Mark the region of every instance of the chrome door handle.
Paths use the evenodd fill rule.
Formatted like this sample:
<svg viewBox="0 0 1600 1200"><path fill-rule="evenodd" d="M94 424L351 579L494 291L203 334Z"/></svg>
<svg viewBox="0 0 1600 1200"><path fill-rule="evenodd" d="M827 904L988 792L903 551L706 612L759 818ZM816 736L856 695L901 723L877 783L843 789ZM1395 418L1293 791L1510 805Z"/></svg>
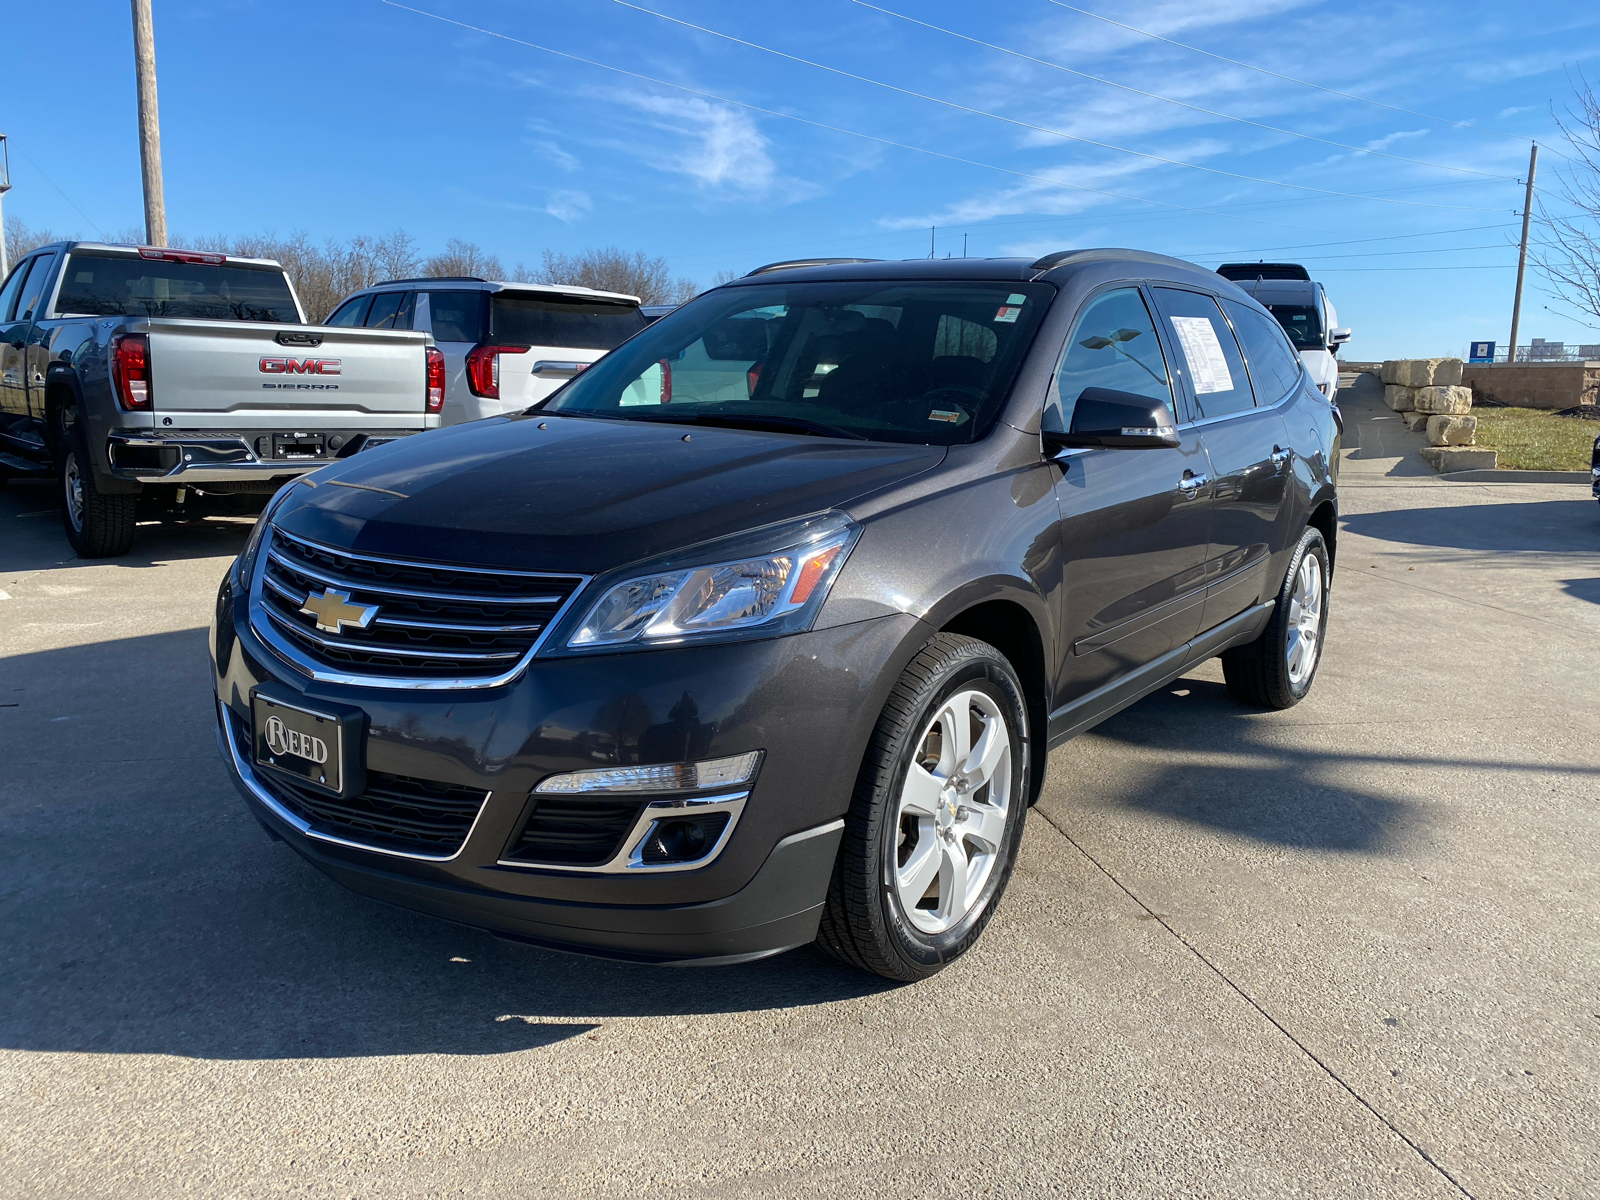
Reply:
<svg viewBox="0 0 1600 1200"><path fill-rule="evenodd" d="M1293 454L1292 450L1285 450L1275 446L1273 453L1271 455L1271 462L1276 466L1282 466L1292 458Z"/></svg>
<svg viewBox="0 0 1600 1200"><path fill-rule="evenodd" d="M591 364L587 362L540 360L533 363L532 372L536 374L543 374L575 376L583 372Z"/></svg>
<svg viewBox="0 0 1600 1200"><path fill-rule="evenodd" d="M1177 484L1178 488L1187 494L1192 495L1211 481L1207 475L1185 475Z"/></svg>

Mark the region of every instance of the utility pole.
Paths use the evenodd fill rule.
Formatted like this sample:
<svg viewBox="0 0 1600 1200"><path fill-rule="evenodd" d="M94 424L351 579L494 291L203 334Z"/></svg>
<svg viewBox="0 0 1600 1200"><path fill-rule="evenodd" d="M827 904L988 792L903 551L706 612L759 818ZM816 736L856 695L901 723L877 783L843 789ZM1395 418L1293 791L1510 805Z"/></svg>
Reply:
<svg viewBox="0 0 1600 1200"><path fill-rule="evenodd" d="M1524 280L1528 246L1538 148L1536 142L1531 145L1530 161L1526 183L1524 210L1522 216L1522 230L1510 334L1510 346L1507 361L1514 363L1516 358Z"/></svg>
<svg viewBox="0 0 1600 1200"><path fill-rule="evenodd" d="M146 235L148 245L164 247L168 244L161 162L158 103L151 0L131 0L136 64L138 108Z"/></svg>
<svg viewBox="0 0 1600 1200"><path fill-rule="evenodd" d="M0 134L0 202L10 189L8 143L6 134ZM3 208L0 208L0 281L9 274L9 264L4 229Z"/></svg>
<svg viewBox="0 0 1600 1200"><path fill-rule="evenodd" d="M930 226L930 251L929 258L933 259L935 256L936 230L936 226Z"/></svg>

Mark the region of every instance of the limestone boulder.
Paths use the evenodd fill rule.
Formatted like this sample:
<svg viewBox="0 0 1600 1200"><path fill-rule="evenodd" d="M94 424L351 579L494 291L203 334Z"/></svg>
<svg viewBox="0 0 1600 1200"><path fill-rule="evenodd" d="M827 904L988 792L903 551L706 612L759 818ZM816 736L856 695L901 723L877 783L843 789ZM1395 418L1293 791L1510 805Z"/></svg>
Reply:
<svg viewBox="0 0 1600 1200"><path fill-rule="evenodd" d="M1403 365L1401 360L1386 360L1382 363L1379 373L1380 380L1386 385L1392 385L1399 384L1399 369Z"/></svg>
<svg viewBox="0 0 1600 1200"><path fill-rule="evenodd" d="M1461 415L1470 412L1472 401L1472 389L1460 386L1428 386L1415 389L1411 406L1414 411L1432 414Z"/></svg>
<svg viewBox="0 0 1600 1200"><path fill-rule="evenodd" d="M1428 422L1431 418L1431 414L1409 411L1401 414L1406 424L1408 430L1413 432L1425 430Z"/></svg>
<svg viewBox="0 0 1600 1200"><path fill-rule="evenodd" d="M1384 401L1391 409L1401 412L1412 411L1414 407L1414 389L1396 385L1386 385L1384 389Z"/></svg>
<svg viewBox="0 0 1600 1200"><path fill-rule="evenodd" d="M1427 359L1399 360L1391 364L1385 363L1386 369L1392 365L1392 381L1385 375L1385 381L1408 387L1417 388L1432 386L1456 386L1462 382L1463 366L1461 359Z"/></svg>
<svg viewBox="0 0 1600 1200"><path fill-rule="evenodd" d="M1450 415L1436 414L1428 416L1426 423L1427 436L1432 446L1468 446L1474 444L1477 418L1470 415Z"/></svg>
<svg viewBox="0 0 1600 1200"><path fill-rule="evenodd" d="M1429 446L1420 450L1421 457L1438 471L1443 472L1497 468L1497 451L1475 447Z"/></svg>
<svg viewBox="0 0 1600 1200"><path fill-rule="evenodd" d="M1434 363L1431 386L1457 386L1463 383L1464 363L1461 359L1448 358L1444 359L1428 360Z"/></svg>

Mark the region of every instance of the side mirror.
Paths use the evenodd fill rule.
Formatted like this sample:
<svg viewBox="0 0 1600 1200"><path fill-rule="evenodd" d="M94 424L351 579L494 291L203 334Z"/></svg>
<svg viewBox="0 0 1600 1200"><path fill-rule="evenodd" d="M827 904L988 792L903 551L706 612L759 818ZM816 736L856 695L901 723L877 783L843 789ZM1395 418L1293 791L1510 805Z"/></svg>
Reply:
<svg viewBox="0 0 1600 1200"><path fill-rule="evenodd" d="M1048 449L1077 448L1175 448L1180 445L1172 412L1164 403L1149 397L1111 389L1085 388L1075 403L1070 429L1065 432L1045 430L1040 434Z"/></svg>
<svg viewBox="0 0 1600 1200"><path fill-rule="evenodd" d="M1335 328L1329 332L1328 340L1330 348L1348 342L1352 336L1352 330L1348 328Z"/></svg>

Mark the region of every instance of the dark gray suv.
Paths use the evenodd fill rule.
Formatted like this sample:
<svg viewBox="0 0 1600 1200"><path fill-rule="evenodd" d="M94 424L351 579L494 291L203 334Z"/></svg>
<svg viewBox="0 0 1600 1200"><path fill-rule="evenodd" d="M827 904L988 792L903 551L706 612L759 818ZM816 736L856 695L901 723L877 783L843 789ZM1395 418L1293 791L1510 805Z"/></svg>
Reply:
<svg viewBox="0 0 1600 1200"><path fill-rule="evenodd" d="M363 893L539 945L650 962L735 962L810 943L892 980L924 978L970 947L996 908L1051 749L1214 655L1241 702L1286 708L1312 687L1325 631L1335 532L1339 411L1313 387L1277 322L1231 283L1193 264L1136 251L1097 250L1015 259L780 264L711 291L650 325L530 411L416 436L311 474L276 497L220 590L212 638L220 741L241 790L262 825L324 871Z"/></svg>

